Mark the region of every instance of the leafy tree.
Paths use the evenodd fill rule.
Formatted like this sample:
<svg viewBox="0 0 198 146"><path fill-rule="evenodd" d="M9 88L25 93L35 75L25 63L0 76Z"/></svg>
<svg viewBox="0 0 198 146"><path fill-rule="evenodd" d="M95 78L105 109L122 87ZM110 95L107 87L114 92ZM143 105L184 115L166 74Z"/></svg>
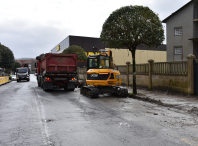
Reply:
<svg viewBox="0 0 198 146"><path fill-rule="evenodd" d="M83 48L79 47L81 46L72 45L72 46L67 47L69 48L63 49L65 50L61 53L66 54L77 54L78 60L81 60L86 61L87 59L87 57Z"/></svg>
<svg viewBox="0 0 198 146"><path fill-rule="evenodd" d="M0 63L1 61L2 56L1 58L1 52L0 55Z"/></svg>
<svg viewBox="0 0 198 146"><path fill-rule="evenodd" d="M46 55L42 53L43 54L41 54L35 58L37 59L35 60L42 60L40 59Z"/></svg>
<svg viewBox="0 0 198 146"><path fill-rule="evenodd" d="M17 68L20 68L21 66L22 65L18 62L16 60L12 69L12 70L15 74Z"/></svg>
<svg viewBox="0 0 198 146"><path fill-rule="evenodd" d="M0 62L0 67L3 68L8 69L12 69L12 68L14 64L14 57L13 53L9 48L5 46L0 44L0 57L1 55Z"/></svg>
<svg viewBox="0 0 198 146"><path fill-rule="evenodd" d="M135 57L136 47L139 45L143 44L147 46L148 47L156 47L162 43L164 39L164 32L162 24L157 14L156 14L151 10L147 7L139 6L125 6L112 12L103 25L101 35L100 34L101 41L111 48L116 48L118 49L122 47L127 47L131 53L132 54L133 72L133 93L137 95L136 82L136 78Z"/></svg>
<svg viewBox="0 0 198 146"><path fill-rule="evenodd" d="M5 69L4 73L9 74L11 73L11 69Z"/></svg>

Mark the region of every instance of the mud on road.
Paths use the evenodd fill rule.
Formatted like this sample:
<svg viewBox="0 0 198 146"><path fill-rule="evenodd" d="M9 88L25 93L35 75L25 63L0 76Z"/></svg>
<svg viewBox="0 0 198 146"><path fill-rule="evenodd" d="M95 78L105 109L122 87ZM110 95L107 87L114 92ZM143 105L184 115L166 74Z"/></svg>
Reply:
<svg viewBox="0 0 198 146"><path fill-rule="evenodd" d="M198 107L193 106L186 104L186 103L185 101L182 105L180 100L178 103L171 103L163 102L163 95L165 99L166 98L166 94L165 94L161 91L153 91L154 94L158 94L159 98L155 98L151 96L153 95L142 94L144 93L139 93L135 95L133 94L129 94L128 97L131 98L147 102L155 104L166 107L176 109L185 111L189 113L190 114L198 115ZM168 95L173 97L171 98L177 98L175 99L181 98L185 98L186 100L187 101L192 100L193 97L195 101L197 98L197 102L194 104L198 103L198 97L196 96L191 96L185 94L173 93ZM190 99L189 97L190 97L192 98ZM161 98L162 100L159 99ZM148 97L149 96L151 97Z"/></svg>

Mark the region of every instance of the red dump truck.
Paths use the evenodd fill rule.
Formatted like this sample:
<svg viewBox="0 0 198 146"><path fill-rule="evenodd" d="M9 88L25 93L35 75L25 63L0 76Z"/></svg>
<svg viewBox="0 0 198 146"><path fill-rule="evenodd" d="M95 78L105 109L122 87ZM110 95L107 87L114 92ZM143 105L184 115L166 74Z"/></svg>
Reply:
<svg viewBox="0 0 198 146"><path fill-rule="evenodd" d="M44 91L52 90L54 86L55 87L64 88L64 90L74 91L76 82L77 70L77 55L75 54L56 54L48 53L43 56L39 58L37 63L35 66L37 69L37 78L38 86L42 88L43 88Z"/></svg>

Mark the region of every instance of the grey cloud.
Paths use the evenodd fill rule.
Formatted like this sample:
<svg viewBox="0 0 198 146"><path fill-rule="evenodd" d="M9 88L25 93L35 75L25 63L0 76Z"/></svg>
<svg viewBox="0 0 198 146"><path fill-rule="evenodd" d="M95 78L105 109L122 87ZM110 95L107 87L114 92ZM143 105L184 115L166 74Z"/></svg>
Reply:
<svg viewBox="0 0 198 146"><path fill-rule="evenodd" d="M38 24L31 25L31 24L26 22L22 20L15 20L13 21L7 21L3 23L0 23L0 42L4 45L8 47L13 51L15 58L30 57L35 57L41 54L42 53L48 53L51 49L68 35L70 34L70 31L66 29L62 29L57 27L50 26L50 25L46 26Z"/></svg>
<svg viewBox="0 0 198 146"><path fill-rule="evenodd" d="M158 13L161 20L165 19L167 17L172 14L172 13L176 11L184 5L190 1L191 0L159 0L149 5L150 8L154 11L156 12L154 13Z"/></svg>

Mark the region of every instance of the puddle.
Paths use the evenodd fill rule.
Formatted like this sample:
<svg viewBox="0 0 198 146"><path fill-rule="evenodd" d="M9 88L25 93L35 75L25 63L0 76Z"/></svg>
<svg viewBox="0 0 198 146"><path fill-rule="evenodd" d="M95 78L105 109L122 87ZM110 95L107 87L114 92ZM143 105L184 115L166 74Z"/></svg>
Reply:
<svg viewBox="0 0 198 146"><path fill-rule="evenodd" d="M45 123L55 121L52 119L47 119L43 121L47 122Z"/></svg>

